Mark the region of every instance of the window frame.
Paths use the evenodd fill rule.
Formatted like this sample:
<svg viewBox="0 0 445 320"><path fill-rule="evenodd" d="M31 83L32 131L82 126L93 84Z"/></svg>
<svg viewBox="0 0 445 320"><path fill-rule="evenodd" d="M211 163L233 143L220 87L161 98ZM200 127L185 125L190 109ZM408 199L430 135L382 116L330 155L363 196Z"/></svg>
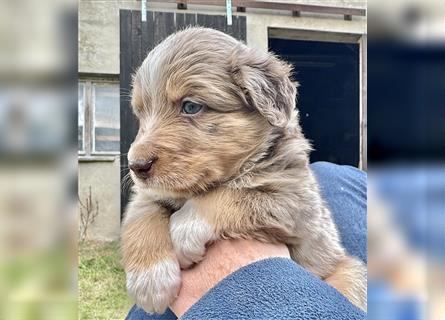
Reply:
<svg viewBox="0 0 445 320"><path fill-rule="evenodd" d="M79 156L82 156L86 154L86 149L85 140L86 142L85 136L86 132L85 128L86 124L85 117L86 111L85 113L86 107L86 83L83 81L79 81L78 84L78 92L79 90L79 85L82 84L83 86L82 96L83 104L83 118L82 137L82 150L79 150L78 148L78 152ZM79 115L79 103L78 105L78 117ZM78 147L78 142L77 145Z"/></svg>
<svg viewBox="0 0 445 320"><path fill-rule="evenodd" d="M83 151L78 150L78 156L80 161L113 161L120 155L120 151L96 151L95 148L95 97L95 93L94 84L114 84L118 86L120 96L120 82L116 79L91 78L85 79L79 78L78 83L80 84L84 84L84 116Z"/></svg>

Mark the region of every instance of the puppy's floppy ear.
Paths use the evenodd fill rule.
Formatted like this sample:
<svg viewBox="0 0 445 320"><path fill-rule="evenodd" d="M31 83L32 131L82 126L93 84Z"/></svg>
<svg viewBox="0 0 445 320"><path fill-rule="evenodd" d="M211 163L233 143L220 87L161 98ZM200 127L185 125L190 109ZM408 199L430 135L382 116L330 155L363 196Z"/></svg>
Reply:
<svg viewBox="0 0 445 320"><path fill-rule="evenodd" d="M271 54L248 48L242 45L235 49L230 59L232 76L234 81L242 90L244 94L245 102L250 106L258 110L268 121L271 125L284 128L291 119L295 107L296 93L296 85L289 79L292 67Z"/></svg>

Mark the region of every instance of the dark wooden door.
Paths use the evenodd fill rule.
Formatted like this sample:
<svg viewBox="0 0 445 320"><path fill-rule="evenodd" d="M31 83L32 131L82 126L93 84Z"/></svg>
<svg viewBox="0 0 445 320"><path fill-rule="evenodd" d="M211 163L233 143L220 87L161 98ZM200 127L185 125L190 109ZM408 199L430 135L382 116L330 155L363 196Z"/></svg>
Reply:
<svg viewBox="0 0 445 320"><path fill-rule="evenodd" d="M242 41L246 42L246 18L242 16L233 16L233 22L231 26L227 25L225 16L221 15L208 15L192 13L155 12L149 11L147 13L146 21L141 21L141 11L120 10L120 85L121 89L120 104L120 141L121 163L121 217L128 202L130 192L129 181L124 181L125 176L128 174L128 168L127 155L130 145L134 139L138 129L138 125L131 110L129 93L131 92L131 76L141 64L148 52L169 35L188 26L202 26L216 29L225 32Z"/></svg>
<svg viewBox="0 0 445 320"><path fill-rule="evenodd" d="M297 106L300 112L300 123L307 138L311 140L314 150L311 154L311 162L324 161L355 166L359 166L360 144L360 118L359 114L360 108L359 93L360 89L359 76L359 43L326 42L269 38L269 48L294 66L293 78L300 83Z"/></svg>

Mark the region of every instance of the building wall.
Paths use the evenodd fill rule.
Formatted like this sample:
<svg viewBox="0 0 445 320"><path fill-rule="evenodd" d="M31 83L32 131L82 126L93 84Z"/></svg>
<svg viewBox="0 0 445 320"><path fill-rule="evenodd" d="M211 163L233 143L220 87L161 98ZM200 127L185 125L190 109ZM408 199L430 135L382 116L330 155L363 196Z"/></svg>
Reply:
<svg viewBox="0 0 445 320"><path fill-rule="evenodd" d="M79 4L79 74L107 74L119 76L119 9L131 9L140 10L141 1L109 1L81 0ZM90 231L90 238L104 240L116 240L119 234L120 222L120 169L119 160L111 161L79 162L79 195L84 198L91 186L94 196L99 199L100 214ZM248 9L246 14L247 20L247 45L267 51L268 35L268 27L354 34L366 34L366 17L353 17L353 21L345 21L340 15L322 15L303 13L301 17L292 17L290 12L277 11L269 12L262 10L254 10ZM322 0L319 4L346 7L366 7L366 1L334 0ZM195 6L189 5L187 12L191 13L196 12L212 14L226 14L223 7ZM175 4L153 4L148 1L148 10L177 12ZM297 2L301 3L315 4L313 0Z"/></svg>
<svg viewBox="0 0 445 320"><path fill-rule="evenodd" d="M113 161L83 161L79 162L79 185L78 187L79 197L84 203L88 196L90 186L93 204L94 205L97 200L99 208L99 215L89 229L87 233L89 239L110 241L119 239L120 221L120 165L119 156Z"/></svg>
<svg viewBox="0 0 445 320"><path fill-rule="evenodd" d="M79 5L79 72L88 73L119 74L119 9L131 9L140 10L140 1L108 1L80 0ZM353 21L344 21L340 15L322 15L303 13L301 17L291 17L290 12L280 11L268 12L264 10L256 10L248 9L246 14L238 13L247 16L247 45L267 49L267 27L281 27L297 29L366 34L366 17L353 17ZM366 1L344 0L327 0L315 2L305 0L297 3L315 4L319 3L323 5L347 7L366 7ZM226 14L223 7L198 6L189 6L187 12L193 12L221 14ZM148 1L148 10L178 12L175 4L152 4ZM288 0L287 2L296 2Z"/></svg>

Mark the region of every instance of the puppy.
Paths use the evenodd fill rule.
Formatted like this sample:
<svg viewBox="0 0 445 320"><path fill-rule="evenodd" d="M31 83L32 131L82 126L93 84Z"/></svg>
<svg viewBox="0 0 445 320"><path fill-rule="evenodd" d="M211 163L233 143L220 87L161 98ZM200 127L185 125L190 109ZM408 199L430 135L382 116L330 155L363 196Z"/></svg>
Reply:
<svg viewBox="0 0 445 320"><path fill-rule="evenodd" d="M287 243L293 260L330 284L360 308L366 309L366 269L360 261L346 254L329 211L322 199L315 179L308 165L309 144L302 134L295 105L296 97L296 85L289 79L291 67L270 54L251 49L224 33L207 28L189 28L170 36L151 51L134 76L132 99L133 110L139 121L140 129L127 155L134 183L133 196L127 208L122 230L122 246L124 266L127 274L127 289L138 305L148 312L163 313L178 293L181 281L180 268L187 268L203 259L207 244L219 239L251 238L267 242Z"/></svg>

